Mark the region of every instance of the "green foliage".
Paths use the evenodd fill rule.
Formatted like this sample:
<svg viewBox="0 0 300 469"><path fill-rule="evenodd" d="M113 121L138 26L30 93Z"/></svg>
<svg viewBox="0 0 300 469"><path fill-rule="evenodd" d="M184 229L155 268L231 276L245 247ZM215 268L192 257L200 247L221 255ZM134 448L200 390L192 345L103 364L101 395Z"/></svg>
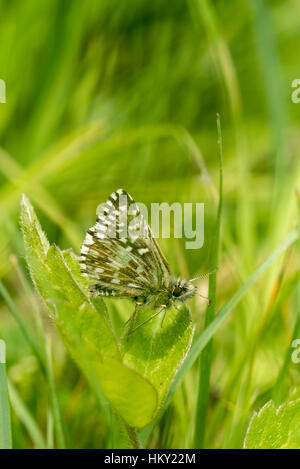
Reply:
<svg viewBox="0 0 300 469"><path fill-rule="evenodd" d="M272 399L276 408L299 398L300 366L291 361L293 339L299 339L300 286L299 281L300 250L295 225L300 222L294 190L300 187L300 167L299 106L291 101L291 82L299 76L299 61L295 46L300 40L300 7L298 1L176 0L170 2L139 0L71 0L0 0L0 78L6 81L6 104L0 103L0 337L7 345L5 389L8 381L11 410L12 443L15 448L50 447L116 448L138 446L136 435L112 408L103 394L111 392L112 382L100 382L105 373L92 360L96 354L123 364L135 381L139 375L149 392L148 406L137 419L155 407L155 420L137 432L141 443L148 448L242 448L251 415ZM222 232L217 277L197 282L200 292L207 296L207 283L215 306L204 319L206 305L199 296L188 302L195 330L192 346L174 379L170 379L184 354L176 345L174 322L180 327L183 350L187 345L192 328L185 308L179 326L177 312L169 310L162 332L159 317L125 342L123 331L134 307L125 300L86 301L87 281L81 277L76 255L79 251L87 228L94 223L96 206L120 186L149 207L152 202L205 203L205 236L202 250L185 250L185 239L158 240L174 274L190 279L211 270L215 244L219 170L215 113L221 116L224 152ZM34 231L25 229L26 251L19 227L19 202L22 192L30 198L48 238L62 248L51 247L36 221L37 241L31 244ZM32 286L23 254L30 258L40 296ZM155 366L164 352L161 379L147 367L148 358ZM213 344L207 357L202 353L213 337ZM90 341L82 340L81 329L90 336ZM196 415L202 432L195 431ZM150 313L141 310L138 321ZM29 209L24 217L29 220L33 215ZM43 312L45 303L52 319ZM202 377L198 364L204 362Z"/></svg>
<svg viewBox="0 0 300 469"><path fill-rule="evenodd" d="M158 321L141 328L129 337L123 339L122 351L119 350L118 344L111 327L104 302L102 301L93 302L89 299L85 282L78 272L78 263L75 256L69 251L62 253L57 246L50 246L32 207L27 198L23 195L21 207L21 224L23 229L26 257L32 278L43 300L48 307L67 348L98 394L102 392L105 397L129 426L140 428L150 423L160 408L174 375L183 361L190 346L193 333L190 316L187 310L175 314L169 314L163 326L157 329ZM152 314L148 311L142 314Z"/></svg>
<svg viewBox="0 0 300 469"><path fill-rule="evenodd" d="M185 359L190 346L194 331L188 308L184 307L179 311L172 309L168 311L162 327L160 326L161 318L156 319L154 324L146 324L140 328L128 338L123 338L122 352L124 363L138 371L143 376L152 383L157 392L157 409L155 413L160 409L162 405L175 374L179 370ZM143 310L139 312L139 320L142 322L151 315L151 311L147 310Z"/></svg>
<svg viewBox="0 0 300 469"><path fill-rule="evenodd" d="M244 447L248 449L297 449L300 445L300 429L299 425L300 417L300 399L293 401L284 403L277 409L272 401L267 402L252 418L247 431L245 440Z"/></svg>

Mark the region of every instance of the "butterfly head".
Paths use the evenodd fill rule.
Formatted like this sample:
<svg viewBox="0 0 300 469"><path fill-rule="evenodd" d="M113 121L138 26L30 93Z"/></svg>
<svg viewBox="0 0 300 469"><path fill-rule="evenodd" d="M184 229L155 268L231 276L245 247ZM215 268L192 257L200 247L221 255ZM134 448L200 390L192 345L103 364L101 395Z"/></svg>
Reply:
<svg viewBox="0 0 300 469"><path fill-rule="evenodd" d="M188 280L172 277L171 276L170 283L170 290L171 298L174 302L175 301L185 302L193 296L195 295L196 291L196 287Z"/></svg>

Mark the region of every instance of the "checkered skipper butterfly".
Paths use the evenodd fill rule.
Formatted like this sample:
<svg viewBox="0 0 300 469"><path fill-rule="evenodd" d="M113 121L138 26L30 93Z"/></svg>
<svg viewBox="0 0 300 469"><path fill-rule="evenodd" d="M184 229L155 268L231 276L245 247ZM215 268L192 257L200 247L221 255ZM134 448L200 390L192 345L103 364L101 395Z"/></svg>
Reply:
<svg viewBox="0 0 300 469"><path fill-rule="evenodd" d="M80 264L82 274L88 277L91 282L89 289L92 297L124 297L131 298L136 302L136 306L132 323L134 325L138 307L144 306L157 311L152 316L134 329L132 325L131 332L150 320L162 311L166 311L170 306L185 302L196 293L196 287L190 281L174 277L171 273L168 263L160 249L146 221L133 199L126 191L120 189L111 194L98 213L97 223L89 229L81 249Z"/></svg>

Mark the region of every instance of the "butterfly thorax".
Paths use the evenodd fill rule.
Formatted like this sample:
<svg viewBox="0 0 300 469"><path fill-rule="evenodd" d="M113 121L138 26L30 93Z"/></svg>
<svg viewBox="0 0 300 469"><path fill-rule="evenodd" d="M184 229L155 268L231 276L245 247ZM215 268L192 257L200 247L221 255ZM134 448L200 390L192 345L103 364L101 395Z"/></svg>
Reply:
<svg viewBox="0 0 300 469"><path fill-rule="evenodd" d="M145 296L137 297L136 301L140 304L153 309L164 305L168 308L173 304L177 302L185 302L195 294L196 288L190 281L170 276L169 283L159 288L154 288L149 290Z"/></svg>

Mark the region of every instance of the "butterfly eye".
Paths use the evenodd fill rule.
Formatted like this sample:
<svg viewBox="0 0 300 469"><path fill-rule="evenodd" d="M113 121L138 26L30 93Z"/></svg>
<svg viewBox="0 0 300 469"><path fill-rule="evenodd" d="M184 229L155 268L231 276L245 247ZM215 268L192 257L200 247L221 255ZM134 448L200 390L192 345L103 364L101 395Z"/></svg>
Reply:
<svg viewBox="0 0 300 469"><path fill-rule="evenodd" d="M182 292L181 288L177 287L175 287L173 291L173 295L174 297L178 297L180 296Z"/></svg>

